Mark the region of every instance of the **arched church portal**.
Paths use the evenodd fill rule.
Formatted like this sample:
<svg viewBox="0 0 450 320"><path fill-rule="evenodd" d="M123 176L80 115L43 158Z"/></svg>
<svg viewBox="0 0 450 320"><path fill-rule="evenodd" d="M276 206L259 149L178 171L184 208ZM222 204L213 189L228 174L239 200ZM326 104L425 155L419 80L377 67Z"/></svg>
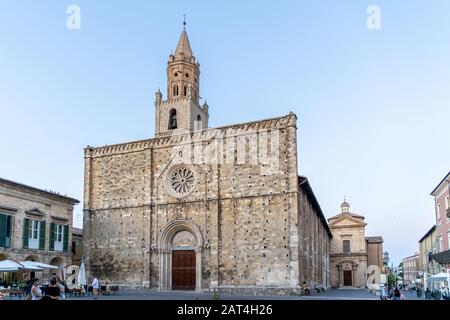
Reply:
<svg viewBox="0 0 450 320"><path fill-rule="evenodd" d="M202 271L201 261L202 245L203 241L201 233L198 227L190 221L184 220L177 220L168 224L161 233L158 245L159 247L160 261L159 290L163 291L176 290L192 290L201 291L201 269Z"/></svg>
<svg viewBox="0 0 450 320"><path fill-rule="evenodd" d="M342 286L347 287L352 287L356 286L356 281L355 277L358 266L359 265L355 262L350 260L346 260L341 262L337 264L339 279L339 286L342 287Z"/></svg>

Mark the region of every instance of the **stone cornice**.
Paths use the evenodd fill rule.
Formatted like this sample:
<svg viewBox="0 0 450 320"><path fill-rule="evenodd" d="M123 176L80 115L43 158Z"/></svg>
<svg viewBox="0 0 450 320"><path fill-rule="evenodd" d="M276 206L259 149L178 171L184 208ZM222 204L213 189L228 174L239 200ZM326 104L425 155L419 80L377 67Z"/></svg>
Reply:
<svg viewBox="0 0 450 320"><path fill-rule="evenodd" d="M42 211L37 208L32 208L34 209L26 210L25 213L26 215L38 218L45 218L46 214L46 213Z"/></svg>
<svg viewBox="0 0 450 320"><path fill-rule="evenodd" d="M0 185L4 185L8 187L28 193L33 193L42 197L44 196L47 198L61 202L70 203L71 205L75 205L79 203L79 200L63 195L49 191L30 186L20 183L5 179L0 178Z"/></svg>
<svg viewBox="0 0 450 320"><path fill-rule="evenodd" d="M54 220L63 222L67 222L71 219L63 217L62 217L51 215L51 218Z"/></svg>
<svg viewBox="0 0 450 320"><path fill-rule="evenodd" d="M363 225L350 225L334 226L330 226L331 230L338 229L348 229L363 228L367 225L365 224L361 224Z"/></svg>
<svg viewBox="0 0 450 320"><path fill-rule="evenodd" d="M356 257L367 256L367 253L357 253L351 252L353 253L330 253L330 257L337 257L341 258L344 257L349 258Z"/></svg>
<svg viewBox="0 0 450 320"><path fill-rule="evenodd" d="M192 100L192 98L190 97L177 97L179 98L174 98L162 101L158 104L156 105L159 106L174 104L187 102L191 102Z"/></svg>
<svg viewBox="0 0 450 320"><path fill-rule="evenodd" d="M0 212L3 213L8 213L13 214L17 212L18 212L19 209L14 207L11 207L3 205L0 204Z"/></svg>
<svg viewBox="0 0 450 320"><path fill-rule="evenodd" d="M364 227L367 225L362 219L353 217L353 216L344 213L344 214L341 215L336 219L331 220L329 223L331 229L351 228L355 228ZM340 221L341 222L345 220L348 220L352 222L354 223L350 225L339 225Z"/></svg>
<svg viewBox="0 0 450 320"><path fill-rule="evenodd" d="M205 199L197 199L193 200L189 200L171 202L157 203L147 203L140 205L136 205L132 206L128 205L120 206L100 207L90 208L83 208L84 212L92 211L113 210L127 209L140 208L154 208L158 206L163 207L163 206L184 204L203 203L205 202ZM250 195L238 197L208 198L206 202L210 202L225 201L245 199L254 198L279 196L283 196L291 194L298 194L298 191L287 191L289 192L276 193L257 195Z"/></svg>
<svg viewBox="0 0 450 320"><path fill-rule="evenodd" d="M232 130L236 132L235 136L242 135L247 135L246 131L251 131L275 129L281 129L289 127L295 127L297 118L295 114L291 112L289 115L276 118L250 122L214 128L197 131L173 134L169 136L158 137L156 138L126 143L110 145L96 148L89 146L84 149L86 158L116 155L146 150L151 148L166 147L173 145L178 145L192 141L206 141L214 138L216 131L222 132L225 134L228 130Z"/></svg>

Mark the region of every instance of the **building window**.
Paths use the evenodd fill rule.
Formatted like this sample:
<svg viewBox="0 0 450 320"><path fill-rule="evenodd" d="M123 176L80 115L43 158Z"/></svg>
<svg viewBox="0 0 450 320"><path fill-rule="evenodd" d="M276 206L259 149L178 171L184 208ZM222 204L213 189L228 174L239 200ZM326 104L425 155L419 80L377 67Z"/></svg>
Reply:
<svg viewBox="0 0 450 320"><path fill-rule="evenodd" d="M440 204L438 204L437 206L436 219L438 225L440 221Z"/></svg>
<svg viewBox="0 0 450 320"><path fill-rule="evenodd" d="M443 250L443 240L442 236L439 236L438 245L438 252L442 252Z"/></svg>
<svg viewBox="0 0 450 320"><path fill-rule="evenodd" d="M343 240L343 252L346 253L350 253L350 240Z"/></svg>
<svg viewBox="0 0 450 320"><path fill-rule="evenodd" d="M448 239L447 250L449 250L450 248L450 232L449 230L447 237L448 235Z"/></svg>
<svg viewBox="0 0 450 320"><path fill-rule="evenodd" d="M30 230L29 234L28 245L30 249L39 249L39 243L40 225L40 221L35 220L31 220L30 223Z"/></svg>
<svg viewBox="0 0 450 320"><path fill-rule="evenodd" d="M55 229L56 235L55 233L54 249L56 251L63 251L64 233L64 225L58 224L56 224L56 231Z"/></svg>
<svg viewBox="0 0 450 320"><path fill-rule="evenodd" d="M178 96L179 91L178 86L175 85L173 88L173 94L174 96Z"/></svg>
<svg viewBox="0 0 450 320"><path fill-rule="evenodd" d="M187 96L187 86L184 86L184 96Z"/></svg>
<svg viewBox="0 0 450 320"><path fill-rule="evenodd" d="M445 199L445 205L446 209L449 209L450 207L450 202L449 197L448 195Z"/></svg>
<svg viewBox="0 0 450 320"><path fill-rule="evenodd" d="M0 247L10 247L11 245L12 221L12 217L8 215L2 214L0 214Z"/></svg>
<svg viewBox="0 0 450 320"><path fill-rule="evenodd" d="M197 130L202 130L202 126L201 117L200 115L197 115L196 120L194 124L194 129Z"/></svg>
<svg viewBox="0 0 450 320"><path fill-rule="evenodd" d="M169 130L177 129L177 116L176 111L175 109L171 109L169 113Z"/></svg>
<svg viewBox="0 0 450 320"><path fill-rule="evenodd" d="M76 255L76 242L74 241L72 241L72 246L71 251L73 255Z"/></svg>

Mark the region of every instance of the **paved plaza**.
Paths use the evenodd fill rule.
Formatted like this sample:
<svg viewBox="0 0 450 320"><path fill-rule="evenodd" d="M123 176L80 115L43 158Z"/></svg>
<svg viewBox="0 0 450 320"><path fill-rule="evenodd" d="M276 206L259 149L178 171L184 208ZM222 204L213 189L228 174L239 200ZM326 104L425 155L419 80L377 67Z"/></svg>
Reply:
<svg viewBox="0 0 450 320"><path fill-rule="evenodd" d="M231 294L221 294L218 296L219 300L379 300L379 297L366 290L352 289L330 289L325 292L308 296L266 296ZM213 294L209 292L200 292L202 293L183 291L161 292L148 290L150 291L123 291L116 295L104 296L99 296L97 300L214 300ZM406 300L417 300L415 292L410 293L405 293ZM93 296L87 296L85 297L71 297L70 300L94 300Z"/></svg>

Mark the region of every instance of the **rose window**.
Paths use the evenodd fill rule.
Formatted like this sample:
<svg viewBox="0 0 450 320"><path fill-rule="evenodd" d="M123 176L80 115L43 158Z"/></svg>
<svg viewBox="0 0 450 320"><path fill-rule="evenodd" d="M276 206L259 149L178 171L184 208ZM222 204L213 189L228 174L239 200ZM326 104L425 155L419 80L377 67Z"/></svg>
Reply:
<svg viewBox="0 0 450 320"><path fill-rule="evenodd" d="M183 167L175 170L172 174L170 178L170 185L174 192L175 191L177 194L182 195L186 195L191 192L194 186L195 178L194 174L190 169Z"/></svg>

